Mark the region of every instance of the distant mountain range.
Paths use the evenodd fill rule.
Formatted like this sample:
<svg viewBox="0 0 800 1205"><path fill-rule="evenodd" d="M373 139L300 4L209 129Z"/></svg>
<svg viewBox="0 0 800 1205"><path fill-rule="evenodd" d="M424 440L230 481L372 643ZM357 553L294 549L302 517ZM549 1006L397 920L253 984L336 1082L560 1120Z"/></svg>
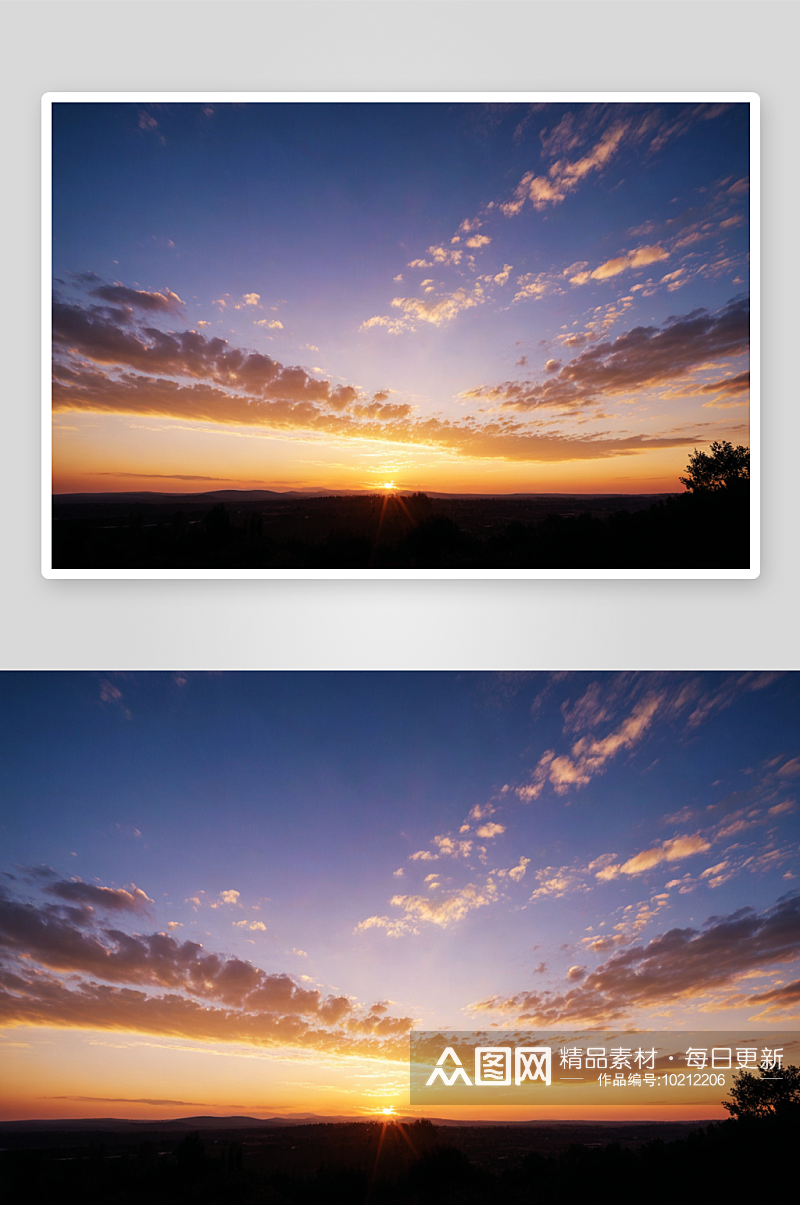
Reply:
<svg viewBox="0 0 800 1205"><path fill-rule="evenodd" d="M367 490L308 488L301 490L280 491L272 490L218 490L195 493L176 493L145 491L53 494L53 501L59 503L129 502L134 503L197 502L251 502L324 497L366 496L383 493L380 489ZM455 499L505 498L510 499L522 499L629 498L633 497L658 499L671 496L665 493L639 494L609 493L500 493L482 492L470 493L422 491L430 498ZM414 492L408 489L390 491L401 496L406 496Z"/></svg>
<svg viewBox="0 0 800 1205"><path fill-rule="evenodd" d="M205 1115L173 1119L71 1118L0 1121L0 1133L85 1131L125 1133L140 1130L157 1130L162 1132L225 1129L250 1129L258 1127L277 1127L385 1120L381 1115L353 1117L306 1114L292 1117L269 1116L262 1118L253 1117ZM595 1127L619 1127L622 1123L618 1119L609 1121L562 1121L555 1119L531 1119L522 1121L496 1120L472 1120L428 1118L434 1125L448 1127L528 1126L569 1127L585 1125ZM636 1125L651 1125L655 1128L674 1123L636 1119ZM420 1119L410 1116L392 1115L391 1120L408 1124ZM698 1121L687 1125L704 1123Z"/></svg>
<svg viewBox="0 0 800 1205"><path fill-rule="evenodd" d="M251 1128L255 1126L279 1126L303 1124L319 1124L329 1122L352 1121L352 1118L334 1116L326 1117L309 1114L290 1118L276 1117L257 1118L253 1117L206 1115L173 1119L159 1119L81 1118L41 1119L13 1121L0 1121L0 1132L103 1130L117 1132L125 1132L138 1129L183 1130Z"/></svg>

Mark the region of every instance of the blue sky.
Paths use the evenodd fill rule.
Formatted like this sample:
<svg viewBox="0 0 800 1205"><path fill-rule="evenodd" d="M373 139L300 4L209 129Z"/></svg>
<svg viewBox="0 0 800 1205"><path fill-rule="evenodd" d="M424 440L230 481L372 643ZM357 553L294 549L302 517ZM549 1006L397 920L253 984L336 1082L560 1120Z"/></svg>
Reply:
<svg viewBox="0 0 800 1205"><path fill-rule="evenodd" d="M800 921L797 893L800 682L795 674L85 673L4 675L4 884L0 901L3 1013L19 1072L46 1047L62 1089L82 1041L107 1045L113 1032L142 1047L146 1067L155 1043L190 1042L199 1068L211 1052L249 1051L258 1058L311 1057L342 1086L346 1064L388 1066L381 1091L398 1100L398 1066L409 1027L633 1023L649 1028L725 1028L755 1019L768 1028L796 1020ZM283 1084L285 1107L322 1107L319 1087L295 1092ZM147 1099L176 1096L151 1087ZM336 1098L351 1112L358 1100Z"/></svg>
<svg viewBox="0 0 800 1205"><path fill-rule="evenodd" d="M746 104L104 104L59 103L53 115L53 262L55 281L55 487L213 489L213 482L286 488L324 483L366 489L390 480L400 488L650 490L674 488L692 446L722 437L747 443L749 110Z"/></svg>

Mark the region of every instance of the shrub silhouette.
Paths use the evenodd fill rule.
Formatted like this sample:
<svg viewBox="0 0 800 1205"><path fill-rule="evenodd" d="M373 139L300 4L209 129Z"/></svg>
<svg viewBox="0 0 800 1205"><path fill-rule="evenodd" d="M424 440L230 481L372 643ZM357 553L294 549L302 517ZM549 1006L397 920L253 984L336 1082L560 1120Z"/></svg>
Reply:
<svg viewBox="0 0 800 1205"><path fill-rule="evenodd" d="M747 1120L772 1117L800 1120L800 1067L788 1066L777 1073L760 1067L760 1076L745 1070L734 1077L734 1085L730 1093L732 1100L723 1102L723 1106L736 1120Z"/></svg>
<svg viewBox="0 0 800 1205"><path fill-rule="evenodd" d="M686 476L679 479L689 492L705 492L740 487L749 481L749 449L742 445L735 447L728 441L716 441L711 444L710 455L695 449L689 460Z"/></svg>

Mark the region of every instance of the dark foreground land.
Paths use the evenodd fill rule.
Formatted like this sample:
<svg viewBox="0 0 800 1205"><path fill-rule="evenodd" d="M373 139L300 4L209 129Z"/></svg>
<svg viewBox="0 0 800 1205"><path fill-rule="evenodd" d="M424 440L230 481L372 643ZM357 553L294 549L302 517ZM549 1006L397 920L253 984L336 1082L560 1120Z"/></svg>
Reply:
<svg viewBox="0 0 800 1205"><path fill-rule="evenodd" d="M285 1125L234 1120L235 1128L209 1123L195 1132L140 1122L134 1129L13 1131L5 1125L0 1136L0 1182L9 1205L58 1202L64 1205L190 1205L480 1205L615 1199L661 1203L776 1200L796 1178L797 1116L714 1123L532 1123L448 1126L427 1121L380 1123L365 1122Z"/></svg>
<svg viewBox="0 0 800 1205"><path fill-rule="evenodd" d="M690 494L621 496L512 496L430 497L424 494L299 497L263 492L189 495L60 495L53 502L53 567L59 569L538 569L733 569L749 567L749 487Z"/></svg>

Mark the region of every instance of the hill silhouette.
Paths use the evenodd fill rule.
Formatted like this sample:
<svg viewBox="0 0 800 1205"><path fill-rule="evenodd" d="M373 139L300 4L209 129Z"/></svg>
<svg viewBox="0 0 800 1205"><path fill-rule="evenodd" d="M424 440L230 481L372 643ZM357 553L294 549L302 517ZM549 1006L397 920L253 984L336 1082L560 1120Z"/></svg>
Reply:
<svg viewBox="0 0 800 1205"><path fill-rule="evenodd" d="M605 1186L630 1196L634 1192L659 1205L674 1202L677 1184L682 1200L704 1202L744 1193L761 1200L766 1169L788 1169L798 1122L795 1114L724 1121L703 1126L690 1122L569 1122L442 1126L427 1120L385 1123L365 1121L270 1126L253 1118L253 1127L225 1125L250 1119L219 1119L220 1127L168 1130L159 1122L142 1123L142 1128L122 1134L108 1131L4 1132L0 1171L8 1201L78 1203L180 1205L191 1202L201 1205L413 1205L492 1205L499 1201L513 1205L551 1199L576 1200Z"/></svg>
<svg viewBox="0 0 800 1205"><path fill-rule="evenodd" d="M678 495L603 496L554 495L446 497L423 494L372 494L290 497L286 495L263 496L225 491L189 496L143 495L56 497L53 504L53 567L60 569L555 569L739 569L749 567L749 481L734 481L720 489L688 491Z"/></svg>

